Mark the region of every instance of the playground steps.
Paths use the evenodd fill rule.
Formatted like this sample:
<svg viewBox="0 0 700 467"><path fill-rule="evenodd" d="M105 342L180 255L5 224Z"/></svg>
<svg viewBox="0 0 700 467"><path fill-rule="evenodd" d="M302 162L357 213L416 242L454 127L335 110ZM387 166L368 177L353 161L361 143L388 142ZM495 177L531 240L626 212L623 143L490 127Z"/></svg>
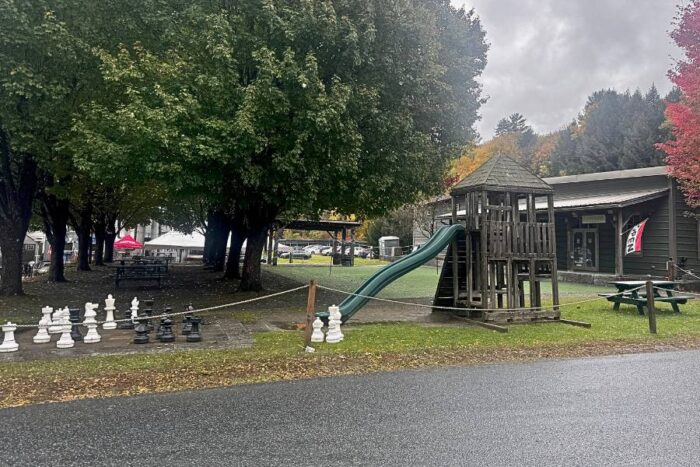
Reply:
<svg viewBox="0 0 700 467"><path fill-rule="evenodd" d="M450 307L454 306L453 275L453 271L452 267L453 261L453 248L454 242L448 246L433 303L437 306L441 306ZM458 236L456 240L459 284L458 297L457 302L459 302L462 296L466 296L467 287L466 280L466 269L467 259L466 236L463 234Z"/></svg>

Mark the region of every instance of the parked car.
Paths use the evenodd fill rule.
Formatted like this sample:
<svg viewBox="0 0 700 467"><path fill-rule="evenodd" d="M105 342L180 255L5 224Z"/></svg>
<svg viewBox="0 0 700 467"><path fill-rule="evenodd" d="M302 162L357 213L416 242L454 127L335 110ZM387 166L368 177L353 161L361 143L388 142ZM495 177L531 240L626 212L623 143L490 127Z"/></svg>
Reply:
<svg viewBox="0 0 700 467"><path fill-rule="evenodd" d="M329 256L332 254L333 248L331 247L326 247L321 250L320 254L324 256Z"/></svg>
<svg viewBox="0 0 700 467"><path fill-rule="evenodd" d="M299 250L294 250L291 252L287 251L280 253L279 257L282 258L289 258L291 253L293 259L309 259L311 258L311 254L307 252L302 249L297 249Z"/></svg>
<svg viewBox="0 0 700 467"><path fill-rule="evenodd" d="M304 246L303 250L312 255L315 254L321 254L321 251L328 247L325 245L309 245L305 247Z"/></svg>

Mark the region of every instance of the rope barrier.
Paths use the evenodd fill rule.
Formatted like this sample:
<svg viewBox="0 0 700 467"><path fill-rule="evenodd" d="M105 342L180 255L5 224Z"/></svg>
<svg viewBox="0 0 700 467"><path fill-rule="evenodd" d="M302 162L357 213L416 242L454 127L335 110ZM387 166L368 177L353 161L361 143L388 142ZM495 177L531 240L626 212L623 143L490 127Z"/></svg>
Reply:
<svg viewBox="0 0 700 467"><path fill-rule="evenodd" d="M355 296L372 300L396 304L426 308L456 311L540 311L543 307L499 308L476 308L452 307L429 305L412 302L405 302L397 300L388 299L365 295L349 292L320 285L317 285L317 288L326 290L351 296ZM610 297L620 295L643 288L641 286L637 288L609 295L606 297L596 297L596 298L561 304L557 305L558 308L582 304L602 300L606 300Z"/></svg>
<svg viewBox="0 0 700 467"><path fill-rule="evenodd" d="M255 302L307 289L310 286L307 284L302 286L271 294L246 300L219 305L197 309L189 310L181 312L165 313L146 317L149 319L157 319L165 317L170 317L188 314L194 314L232 307ZM17 328L38 328L39 324L16 324ZM108 322L120 323L132 321L132 318L124 318L120 319L116 319ZM95 321L98 325L103 324L108 321Z"/></svg>
<svg viewBox="0 0 700 467"><path fill-rule="evenodd" d="M675 267L679 270L685 274L687 274L697 279L700 279L700 276L695 275L695 274L690 271L684 269L674 263L672 263L674 267Z"/></svg>

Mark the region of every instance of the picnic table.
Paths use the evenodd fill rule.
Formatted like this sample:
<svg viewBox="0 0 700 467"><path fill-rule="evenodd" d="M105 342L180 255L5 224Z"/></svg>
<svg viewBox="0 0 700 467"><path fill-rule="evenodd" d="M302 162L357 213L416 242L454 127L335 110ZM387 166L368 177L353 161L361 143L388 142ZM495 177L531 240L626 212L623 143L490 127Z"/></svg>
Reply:
<svg viewBox="0 0 700 467"><path fill-rule="evenodd" d="M115 267L116 271L115 278L115 284L118 289L120 284L120 283L126 281L148 281L157 282L160 289L162 279L167 278L168 274L167 264L131 264L129 265L123 264Z"/></svg>
<svg viewBox="0 0 700 467"><path fill-rule="evenodd" d="M613 293L602 293L598 295L604 297L609 301L613 303L613 310L618 311L621 304L628 304L636 306L639 314L644 315L644 309L647 305L647 297L645 286L647 281L629 280L624 281L614 281L609 283L617 288L617 292ZM674 312L680 313L679 305L684 304L693 297L689 295L684 295L677 290L678 281L660 280L655 280L651 282L654 287L654 302L662 302L669 303L672 307Z"/></svg>

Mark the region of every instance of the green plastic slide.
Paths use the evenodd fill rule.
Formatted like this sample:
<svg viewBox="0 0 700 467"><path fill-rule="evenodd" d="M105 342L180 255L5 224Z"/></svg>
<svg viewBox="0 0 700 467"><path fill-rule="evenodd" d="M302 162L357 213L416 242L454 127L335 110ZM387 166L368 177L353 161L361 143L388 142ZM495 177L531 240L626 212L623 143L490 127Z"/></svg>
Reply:
<svg viewBox="0 0 700 467"><path fill-rule="evenodd" d="M343 323L350 318L371 299L366 297L373 297L395 280L421 266L437 256L459 235L465 232L464 226L456 224L441 228L420 248L379 270L371 276L355 291L355 295L348 296L339 306ZM328 317L328 311L321 311L315 314L323 319Z"/></svg>

